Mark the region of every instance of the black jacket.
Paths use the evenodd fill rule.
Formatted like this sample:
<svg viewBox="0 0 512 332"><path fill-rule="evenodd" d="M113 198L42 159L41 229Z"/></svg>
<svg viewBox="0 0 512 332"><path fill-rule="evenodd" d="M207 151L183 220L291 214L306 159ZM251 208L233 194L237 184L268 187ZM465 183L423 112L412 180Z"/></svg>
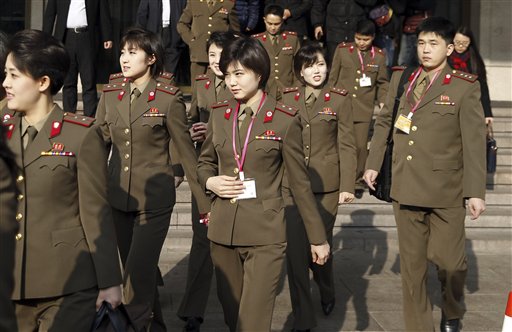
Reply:
<svg viewBox="0 0 512 332"><path fill-rule="evenodd" d="M108 4L106 0L85 0L87 19L89 31L92 31L91 36L100 36L103 42L112 40L112 26ZM63 42L66 34L68 13L71 0L49 0L46 7L43 18L43 31L50 34L54 31L53 36L60 41Z"/></svg>
<svg viewBox="0 0 512 332"><path fill-rule="evenodd" d="M138 7L136 20L139 25L146 29L155 33L159 33L162 28L162 0L141 0ZM186 5L186 0L170 0L171 12L170 25L173 34L177 35L176 26L182 12Z"/></svg>
<svg viewBox="0 0 512 332"><path fill-rule="evenodd" d="M290 10L291 16L285 21L283 25L282 30L296 32L299 36L303 36L308 34L309 18L309 13L313 5L313 0L266 0L265 3L267 5L271 4L275 4L279 5L285 9Z"/></svg>

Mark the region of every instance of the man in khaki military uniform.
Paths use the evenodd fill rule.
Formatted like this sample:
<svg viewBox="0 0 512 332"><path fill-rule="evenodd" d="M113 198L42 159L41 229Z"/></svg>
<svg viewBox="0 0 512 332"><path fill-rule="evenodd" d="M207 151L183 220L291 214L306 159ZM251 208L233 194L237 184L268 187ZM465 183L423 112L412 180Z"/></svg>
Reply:
<svg viewBox="0 0 512 332"><path fill-rule="evenodd" d="M277 98L280 90L294 85L295 79L293 71L293 58L300 46L299 40L295 32L285 31L281 31L281 27L283 22L284 9L278 5L267 5L264 11L264 19L266 31L262 33L251 36L257 39L264 47L268 54L270 59L270 76L265 89L269 94Z"/></svg>
<svg viewBox="0 0 512 332"><path fill-rule="evenodd" d="M472 219L476 219L485 209L485 124L480 101L480 87L474 75L452 70L447 64L447 57L452 53L454 30L450 22L443 18L429 18L419 25L417 52L421 65L411 76L401 97L396 122L391 124L392 112L401 72L396 72L391 79L390 90L386 103L377 119L364 178L369 187L373 189L384 155L388 133L392 127L394 141L391 196L398 231L405 326L405 331L433 331L432 306L429 299L426 286L428 260L436 264L442 289L442 310L441 331L459 331L464 309L461 302L467 269L465 250L464 222L467 204Z"/></svg>
<svg viewBox="0 0 512 332"><path fill-rule="evenodd" d="M240 32L240 28L238 18L236 13L234 0L188 0L187 4L181 16L177 26L178 32L184 41L189 47L191 66L191 79L206 72L208 65L208 61L206 43L212 33L216 31L224 31L231 30L235 32Z"/></svg>
<svg viewBox="0 0 512 332"><path fill-rule="evenodd" d="M388 89L388 84L385 54L382 50L372 45L375 34L375 27L373 22L365 20L358 23L354 43L341 43L335 51L329 81L329 85L347 89L352 98L352 107L357 153L356 186L356 197L361 198L364 187L362 177L368 151L367 145L368 137L376 100L382 108Z"/></svg>

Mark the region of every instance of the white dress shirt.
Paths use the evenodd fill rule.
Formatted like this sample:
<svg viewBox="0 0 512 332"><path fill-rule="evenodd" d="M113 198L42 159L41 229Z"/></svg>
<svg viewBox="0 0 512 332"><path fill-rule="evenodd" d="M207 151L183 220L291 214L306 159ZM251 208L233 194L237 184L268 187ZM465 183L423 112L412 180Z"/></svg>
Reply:
<svg viewBox="0 0 512 332"><path fill-rule="evenodd" d="M85 0L71 0L70 3L67 21L67 28L73 28L84 27L88 26L87 17L86 11Z"/></svg>

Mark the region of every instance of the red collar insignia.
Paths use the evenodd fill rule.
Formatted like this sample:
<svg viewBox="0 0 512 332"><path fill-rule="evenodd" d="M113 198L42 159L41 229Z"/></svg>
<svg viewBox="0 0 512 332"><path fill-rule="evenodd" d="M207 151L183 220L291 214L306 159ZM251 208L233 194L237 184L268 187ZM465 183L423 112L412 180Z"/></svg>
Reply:
<svg viewBox="0 0 512 332"><path fill-rule="evenodd" d="M443 81L443 85L450 84L451 80L451 76L452 78L451 74L446 74Z"/></svg>
<svg viewBox="0 0 512 332"><path fill-rule="evenodd" d="M10 139L11 139L15 126L14 124L10 124L9 126L8 124L7 130L8 130L6 134L7 138Z"/></svg>
<svg viewBox="0 0 512 332"><path fill-rule="evenodd" d="M148 102L151 101L153 101L155 98L155 91L150 91L148 97Z"/></svg>
<svg viewBox="0 0 512 332"><path fill-rule="evenodd" d="M324 97L324 101L330 101L330 93L326 92L328 93L325 93Z"/></svg>
<svg viewBox="0 0 512 332"><path fill-rule="evenodd" d="M226 120L229 120L230 116L232 112L232 109L231 108L227 108L224 113L224 116Z"/></svg>
<svg viewBox="0 0 512 332"><path fill-rule="evenodd" d="M295 101L298 101L300 97L300 92L297 92L294 97Z"/></svg>
<svg viewBox="0 0 512 332"><path fill-rule="evenodd" d="M210 85L211 85L211 81L209 79L205 84L205 88L208 89L209 89Z"/></svg>
<svg viewBox="0 0 512 332"><path fill-rule="evenodd" d="M264 123L271 122L273 118L273 114L274 114L273 112L269 110L270 111L266 111L264 121Z"/></svg>
<svg viewBox="0 0 512 332"><path fill-rule="evenodd" d="M52 124L51 132L50 134L50 138L52 138L58 136L60 134L62 126L62 123L58 121L54 121Z"/></svg>
<svg viewBox="0 0 512 332"><path fill-rule="evenodd" d="M123 89L118 95L118 97L117 97L120 102L122 100L125 93L125 92Z"/></svg>

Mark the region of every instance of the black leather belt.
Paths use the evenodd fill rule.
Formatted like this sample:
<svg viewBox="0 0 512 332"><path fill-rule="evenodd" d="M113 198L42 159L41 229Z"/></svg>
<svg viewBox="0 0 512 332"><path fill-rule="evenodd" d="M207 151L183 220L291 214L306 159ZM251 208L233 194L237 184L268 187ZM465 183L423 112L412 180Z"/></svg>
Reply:
<svg viewBox="0 0 512 332"><path fill-rule="evenodd" d="M68 30L76 33L83 33L88 31L88 27L86 26L82 27L78 27L72 28L68 28Z"/></svg>

